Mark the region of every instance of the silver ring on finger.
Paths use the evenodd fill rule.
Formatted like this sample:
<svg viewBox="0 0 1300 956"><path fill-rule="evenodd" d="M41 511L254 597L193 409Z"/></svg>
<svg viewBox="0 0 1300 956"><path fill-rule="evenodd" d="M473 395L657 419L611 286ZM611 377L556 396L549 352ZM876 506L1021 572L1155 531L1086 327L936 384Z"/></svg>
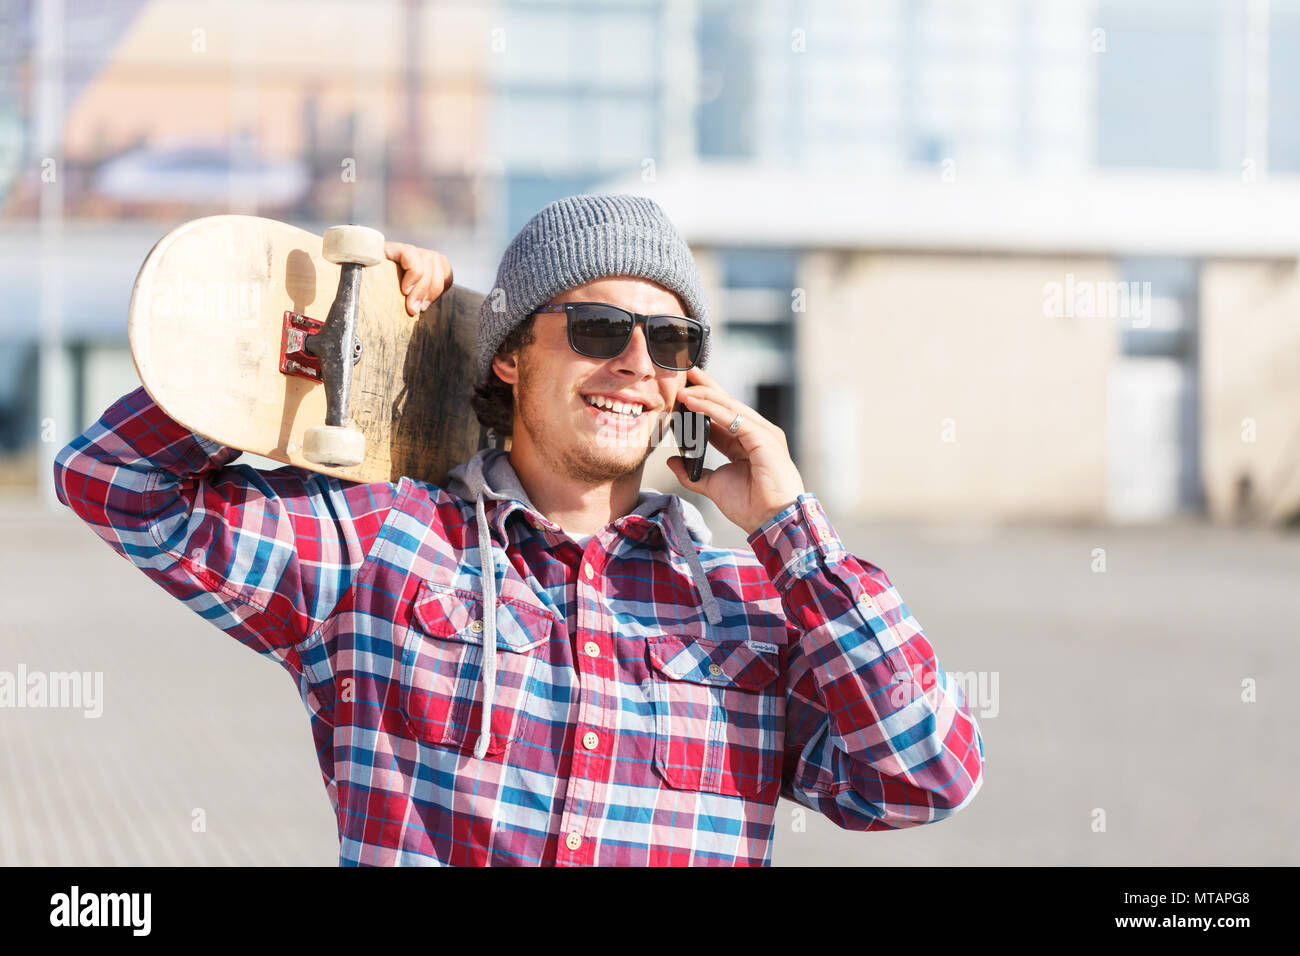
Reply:
<svg viewBox="0 0 1300 956"><path fill-rule="evenodd" d="M739 428L743 420L743 414L738 413L728 428L729 434L735 434Z"/></svg>

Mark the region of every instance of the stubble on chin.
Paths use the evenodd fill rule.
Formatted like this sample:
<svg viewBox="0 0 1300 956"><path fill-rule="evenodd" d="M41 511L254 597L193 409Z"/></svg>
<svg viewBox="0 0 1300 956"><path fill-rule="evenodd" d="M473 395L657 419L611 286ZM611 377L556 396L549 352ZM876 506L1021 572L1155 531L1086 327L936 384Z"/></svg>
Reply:
<svg viewBox="0 0 1300 956"><path fill-rule="evenodd" d="M539 384L534 383L531 366L524 355L519 361L519 379L517 395L521 397L520 412L522 422L542 454L556 471L581 484L598 485L622 478L641 469L653 449L643 436L637 446L631 445L625 435L619 435L612 429L593 429L586 434L574 433L571 421L550 421L538 395Z"/></svg>
<svg viewBox="0 0 1300 956"><path fill-rule="evenodd" d="M597 485L620 479L639 470L651 453L648 447L630 444L627 436L612 429L596 428L584 434L570 432L565 435L567 450L557 464L572 480L589 485Z"/></svg>
<svg viewBox="0 0 1300 956"><path fill-rule="evenodd" d="M640 469L649 455L649 448L638 449L624 443L602 448L598 441L589 444L580 440L570 463L570 476L576 480L591 484L603 483L621 478Z"/></svg>

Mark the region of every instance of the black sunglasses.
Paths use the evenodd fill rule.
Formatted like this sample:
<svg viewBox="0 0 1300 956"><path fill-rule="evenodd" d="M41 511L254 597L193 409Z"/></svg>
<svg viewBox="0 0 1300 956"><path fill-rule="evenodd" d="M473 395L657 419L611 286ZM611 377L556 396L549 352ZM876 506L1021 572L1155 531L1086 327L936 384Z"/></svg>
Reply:
<svg viewBox="0 0 1300 956"><path fill-rule="evenodd" d="M684 316L667 314L643 315L604 303L588 302L569 302L539 307L535 313L566 313L569 346L578 354L599 359L607 359L619 355L630 342L635 325L643 325L649 355L654 364L665 369L679 371L689 369L697 362L707 332L701 322Z"/></svg>

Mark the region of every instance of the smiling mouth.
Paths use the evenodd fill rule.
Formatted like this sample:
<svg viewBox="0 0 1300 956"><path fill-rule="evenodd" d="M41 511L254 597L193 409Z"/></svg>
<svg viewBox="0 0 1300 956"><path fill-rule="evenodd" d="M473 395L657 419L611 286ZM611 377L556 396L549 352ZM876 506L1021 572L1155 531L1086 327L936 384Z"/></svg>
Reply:
<svg viewBox="0 0 1300 956"><path fill-rule="evenodd" d="M590 396L583 396L584 403L595 411L598 416L602 413L616 420L631 422L640 418L645 412L644 406L628 403L615 402Z"/></svg>

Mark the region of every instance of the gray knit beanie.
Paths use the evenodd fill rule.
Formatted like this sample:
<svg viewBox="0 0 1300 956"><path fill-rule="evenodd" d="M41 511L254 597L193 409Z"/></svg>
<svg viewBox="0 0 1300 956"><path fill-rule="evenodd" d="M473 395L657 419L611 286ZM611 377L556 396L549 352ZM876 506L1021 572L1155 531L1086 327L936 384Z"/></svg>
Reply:
<svg viewBox="0 0 1300 956"><path fill-rule="evenodd" d="M689 247L657 203L646 197L630 195L583 195L553 201L530 219L509 244L500 263L493 290L483 299L477 333L477 381L486 380L494 355L509 333L537 308L565 290L601 277L623 275L647 278L680 296L689 315L709 329L708 313L700 277ZM698 365L704 367L709 356L709 335L705 336Z"/></svg>

